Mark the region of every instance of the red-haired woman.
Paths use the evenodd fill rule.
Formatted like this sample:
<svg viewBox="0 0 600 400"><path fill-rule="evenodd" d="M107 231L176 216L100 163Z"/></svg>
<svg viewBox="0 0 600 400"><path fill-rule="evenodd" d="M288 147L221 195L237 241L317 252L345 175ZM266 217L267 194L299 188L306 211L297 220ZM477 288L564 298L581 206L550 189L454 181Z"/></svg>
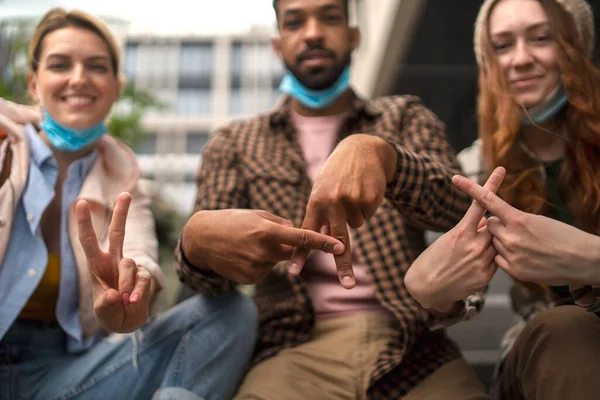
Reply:
<svg viewBox="0 0 600 400"><path fill-rule="evenodd" d="M466 307L460 306L473 293L485 287L500 267L516 280L510 296L519 321L504 336L501 362L498 369L497 396L502 399L598 399L600 381L596 376L600 361L600 319L596 313L600 308L600 220L600 72L591 61L594 39L593 13L585 0L485 0L477 19L475 33L475 52L479 68L479 140L461 155L464 164L475 180L490 176L484 188L463 177L454 177L454 183L477 200L459 224L432 244L411 267L406 277L407 289L425 307L457 319ZM485 210L493 215L486 219Z"/></svg>

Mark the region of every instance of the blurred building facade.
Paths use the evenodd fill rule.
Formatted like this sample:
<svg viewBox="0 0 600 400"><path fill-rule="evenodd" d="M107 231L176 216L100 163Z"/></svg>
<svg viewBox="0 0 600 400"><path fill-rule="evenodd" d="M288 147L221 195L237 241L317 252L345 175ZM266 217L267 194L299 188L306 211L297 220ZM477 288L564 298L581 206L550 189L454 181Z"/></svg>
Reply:
<svg viewBox="0 0 600 400"><path fill-rule="evenodd" d="M137 88L149 90L161 101L167 105L166 109L148 113L142 122L150 134L147 141L137 150L139 162L146 177L154 181L166 199L176 206L179 211L186 214L191 211L195 197L195 186L194 177L201 161L201 150L216 129L235 119L266 111L272 107L280 96L278 87L284 72L281 64L271 49L272 30L264 27L255 27L244 34L176 36L152 35L129 35L125 37L124 52L124 72L128 80L134 82Z"/></svg>

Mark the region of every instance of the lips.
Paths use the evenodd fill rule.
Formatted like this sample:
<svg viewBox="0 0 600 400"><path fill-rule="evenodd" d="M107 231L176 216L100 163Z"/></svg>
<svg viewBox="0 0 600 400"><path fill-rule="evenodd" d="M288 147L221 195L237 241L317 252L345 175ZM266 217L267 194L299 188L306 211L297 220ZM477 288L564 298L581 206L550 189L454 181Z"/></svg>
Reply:
<svg viewBox="0 0 600 400"><path fill-rule="evenodd" d="M332 58L332 56L329 52L323 51L311 51L306 53L301 56L301 60L319 59L328 58Z"/></svg>
<svg viewBox="0 0 600 400"><path fill-rule="evenodd" d="M69 95L65 96L61 96L61 101L65 102L68 106L77 107L83 107L88 106L94 103L96 99L96 96L84 95Z"/></svg>
<svg viewBox="0 0 600 400"><path fill-rule="evenodd" d="M527 77L516 79L511 81L511 85L515 87L516 88L527 88L537 83L541 78L542 77L536 76L532 77Z"/></svg>
<svg viewBox="0 0 600 400"><path fill-rule="evenodd" d="M322 48L320 49L308 49L298 56L298 64L316 65L320 65L329 62L335 58L335 54L328 50Z"/></svg>

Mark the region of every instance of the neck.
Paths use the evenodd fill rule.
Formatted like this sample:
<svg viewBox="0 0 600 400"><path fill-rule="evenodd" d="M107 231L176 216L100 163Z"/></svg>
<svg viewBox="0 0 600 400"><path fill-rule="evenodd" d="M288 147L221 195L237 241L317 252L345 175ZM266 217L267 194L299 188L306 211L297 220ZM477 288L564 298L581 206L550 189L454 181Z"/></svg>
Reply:
<svg viewBox="0 0 600 400"><path fill-rule="evenodd" d="M87 155L93 151L96 146L96 142L80 150L73 152L68 152L57 150L51 143L44 132L40 130L40 136L44 142L51 150L57 162L60 171L66 171L71 164L75 161Z"/></svg>
<svg viewBox="0 0 600 400"><path fill-rule="evenodd" d="M292 96L292 109L298 114L302 116L311 117L338 115L349 110L352 102L353 96L351 90L346 90L343 94L338 97L335 102L326 107L319 109L315 109L305 106L294 98Z"/></svg>
<svg viewBox="0 0 600 400"><path fill-rule="evenodd" d="M533 125L523 127L523 136L525 144L541 161L548 162L557 160L563 157L565 152L565 141L562 129L562 126L558 125L559 120L553 119L537 126Z"/></svg>

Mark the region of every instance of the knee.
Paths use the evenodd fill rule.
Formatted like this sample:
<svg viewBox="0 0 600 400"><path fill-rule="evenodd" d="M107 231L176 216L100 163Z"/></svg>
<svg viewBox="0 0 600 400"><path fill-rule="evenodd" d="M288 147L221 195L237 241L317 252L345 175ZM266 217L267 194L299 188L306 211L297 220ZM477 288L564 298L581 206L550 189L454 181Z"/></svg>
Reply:
<svg viewBox="0 0 600 400"><path fill-rule="evenodd" d="M245 330L255 332L258 330L258 313L256 305L253 299L246 295L235 290L228 293L224 294L224 311L222 317L225 321L230 321L232 325Z"/></svg>
<svg viewBox="0 0 600 400"><path fill-rule="evenodd" d="M258 312L254 300L248 296L235 290L212 297L206 297L201 295L197 295L187 300L193 308L197 311L197 324L198 329L204 329L208 324L211 331L222 336L223 339L228 338L244 347L253 347L257 338L258 326Z"/></svg>
<svg viewBox="0 0 600 400"><path fill-rule="evenodd" d="M552 346L558 345L563 346L580 343L588 338L593 338L597 337L600 326L600 319L595 315L578 306L559 306L540 313L527 324L522 332L521 336L529 340L539 341Z"/></svg>

